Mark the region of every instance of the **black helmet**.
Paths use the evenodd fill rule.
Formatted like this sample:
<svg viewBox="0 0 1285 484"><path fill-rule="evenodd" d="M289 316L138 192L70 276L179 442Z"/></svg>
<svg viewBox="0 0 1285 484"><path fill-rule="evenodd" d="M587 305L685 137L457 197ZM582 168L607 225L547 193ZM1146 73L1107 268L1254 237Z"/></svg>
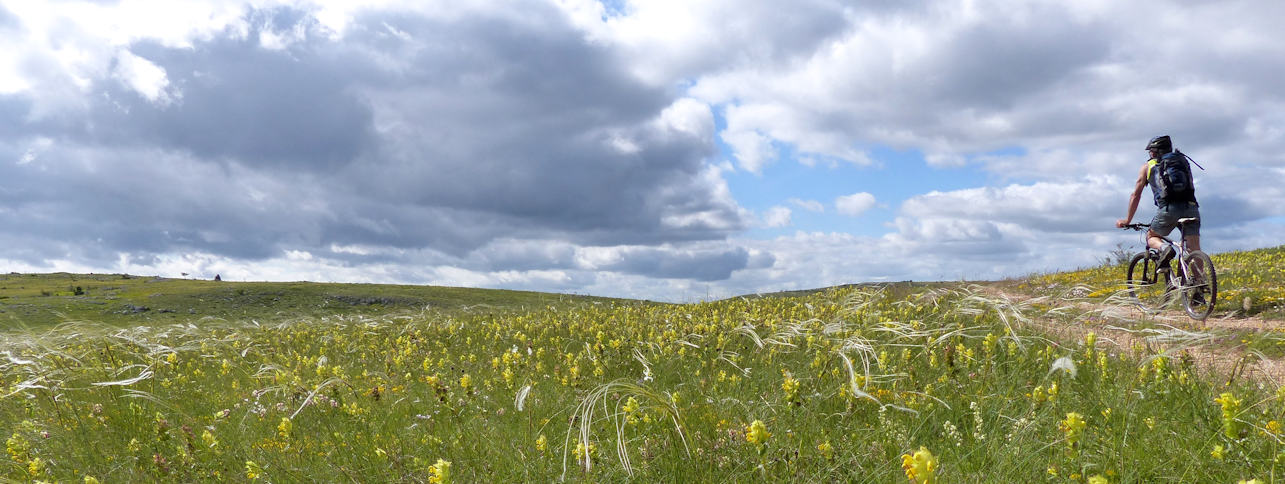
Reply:
<svg viewBox="0 0 1285 484"><path fill-rule="evenodd" d="M1147 145L1146 150L1156 150L1161 153L1168 153L1172 151L1172 143L1170 137L1167 135L1163 135L1152 138Z"/></svg>

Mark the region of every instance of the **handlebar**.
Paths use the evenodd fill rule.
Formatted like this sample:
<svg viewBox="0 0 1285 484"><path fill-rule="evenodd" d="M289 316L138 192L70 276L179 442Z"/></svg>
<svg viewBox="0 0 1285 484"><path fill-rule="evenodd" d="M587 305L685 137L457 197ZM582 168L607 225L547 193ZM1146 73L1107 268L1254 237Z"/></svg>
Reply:
<svg viewBox="0 0 1285 484"><path fill-rule="evenodd" d="M1151 224L1137 223L1128 224L1123 227L1125 229L1131 229L1137 231L1141 231L1149 228Z"/></svg>

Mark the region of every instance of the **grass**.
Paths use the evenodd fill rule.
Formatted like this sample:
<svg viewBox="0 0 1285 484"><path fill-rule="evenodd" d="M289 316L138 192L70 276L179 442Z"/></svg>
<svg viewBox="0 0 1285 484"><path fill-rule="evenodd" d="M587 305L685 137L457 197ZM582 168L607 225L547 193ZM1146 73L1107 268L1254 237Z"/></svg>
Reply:
<svg viewBox="0 0 1285 484"><path fill-rule="evenodd" d="M1085 319L1053 297L1015 303L965 284L862 286L683 305L439 288L223 283L124 279L120 276L7 276L4 309L63 298L96 297L109 306L150 302L153 309L101 322L32 323L0 334L0 439L6 439L0 478L22 481L83 482L185 481L286 482L350 480L363 482L592 481L783 481L908 482L906 463L921 484L931 477L952 482L1085 482L1097 476L1111 482L1233 482L1254 478L1275 480L1285 448L1285 392L1241 378L1226 380L1179 351L1156 353L1151 343L1120 349L1091 338L1058 339L1031 322L1036 318L1083 326ZM1205 341L1216 336L1198 331L1138 331L1156 341ZM1014 283L1043 288L1062 280L1052 275ZM1229 279L1229 291L1241 280L1267 280L1268 273ZM110 312L92 305L80 315ZM184 316L181 301L199 312ZM333 295L355 298L339 306ZM1248 263L1241 272L1269 265Z"/></svg>
<svg viewBox="0 0 1285 484"><path fill-rule="evenodd" d="M1285 319L1285 245L1273 248L1210 254L1215 265L1219 288L1218 301L1212 318L1253 316L1269 319ZM1122 265L1103 265L1081 270L1035 276L1023 279L1018 283L1022 288L1041 294L1056 294L1077 287L1084 287L1083 296L1103 300L1125 289L1124 283L1126 267Z"/></svg>
<svg viewBox="0 0 1285 484"><path fill-rule="evenodd" d="M177 323L204 318L231 320L255 319L264 322L345 315L375 316L418 310L427 307L456 312L468 310L528 310L548 305L602 303L613 299L519 291L487 290L447 287L398 285L253 282L222 282L122 275L52 273L0 275L0 328L13 327L40 328L71 321L90 321L119 326Z"/></svg>

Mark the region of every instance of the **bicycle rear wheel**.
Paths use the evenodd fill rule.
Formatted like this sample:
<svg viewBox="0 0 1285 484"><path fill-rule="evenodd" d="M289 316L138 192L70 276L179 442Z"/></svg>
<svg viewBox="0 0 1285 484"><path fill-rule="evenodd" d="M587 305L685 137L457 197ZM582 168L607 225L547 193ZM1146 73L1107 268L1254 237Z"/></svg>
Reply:
<svg viewBox="0 0 1285 484"><path fill-rule="evenodd" d="M1168 272L1158 274L1156 270L1158 262L1154 257L1149 256L1148 252L1142 252L1133 256L1128 266L1127 273L1127 286L1130 296L1142 309L1155 311L1163 308L1167 303L1167 296L1169 277Z"/></svg>
<svg viewBox="0 0 1285 484"><path fill-rule="evenodd" d="M1198 320L1204 320L1211 314L1216 302L1217 289L1216 272L1212 261L1209 256L1201 251L1193 251L1185 257L1187 272L1182 293L1183 305L1189 316Z"/></svg>

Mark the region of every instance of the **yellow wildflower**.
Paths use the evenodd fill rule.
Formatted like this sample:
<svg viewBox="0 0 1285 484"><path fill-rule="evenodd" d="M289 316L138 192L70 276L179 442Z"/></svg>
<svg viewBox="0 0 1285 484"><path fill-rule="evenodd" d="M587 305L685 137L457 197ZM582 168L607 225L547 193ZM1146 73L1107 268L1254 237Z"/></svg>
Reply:
<svg viewBox="0 0 1285 484"><path fill-rule="evenodd" d="M204 444L209 448L214 448L218 446L218 442L214 435L210 432L211 431L207 429L203 431L201 438Z"/></svg>
<svg viewBox="0 0 1285 484"><path fill-rule="evenodd" d="M760 446L764 445L771 435L767 430L765 424L760 420L755 420L746 428L746 440L751 443Z"/></svg>
<svg viewBox="0 0 1285 484"><path fill-rule="evenodd" d="M459 380L459 384L460 388L466 392L468 392L471 386L471 377L467 374L463 374Z"/></svg>
<svg viewBox="0 0 1285 484"><path fill-rule="evenodd" d="M428 482L435 484L448 484L450 481L450 470L451 462L439 458L434 465L429 467L429 478Z"/></svg>
<svg viewBox="0 0 1285 484"><path fill-rule="evenodd" d="M1234 440L1239 437L1240 429L1240 423L1235 419L1239 413L1242 400L1236 398L1231 392L1222 393L1215 401L1221 406L1224 435Z"/></svg>
<svg viewBox="0 0 1285 484"><path fill-rule="evenodd" d="M1063 421L1059 423L1059 429L1065 434L1068 445L1072 450L1076 449L1077 445L1080 440L1084 429L1087 425L1082 415L1076 412L1070 412Z"/></svg>
<svg viewBox="0 0 1285 484"><path fill-rule="evenodd" d="M253 461L247 460L245 463L245 468L246 478L250 480L256 480L262 477L263 471L261 467L257 463Z"/></svg>
<svg viewBox="0 0 1285 484"><path fill-rule="evenodd" d="M828 440L818 445L817 448L824 459L828 460L833 460L833 447Z"/></svg>
<svg viewBox="0 0 1285 484"><path fill-rule="evenodd" d="M576 448L572 451L576 461L582 462L590 459L596 455L596 445L591 442L587 445L582 441L578 441Z"/></svg>
<svg viewBox="0 0 1285 484"><path fill-rule="evenodd" d="M903 469L910 480L915 483L920 484L932 484L936 482L935 475L938 465L937 459L925 447L921 446L920 449L912 454L903 454L902 458L903 464Z"/></svg>
<svg viewBox="0 0 1285 484"><path fill-rule="evenodd" d="M38 457L33 457L28 463L27 469L30 475L34 477L42 475L45 471L46 467L45 461Z"/></svg>
<svg viewBox="0 0 1285 484"><path fill-rule="evenodd" d="M1226 450L1223 445L1219 444L1214 446L1213 450L1211 452L1211 456L1215 458L1220 460L1224 458Z"/></svg>
<svg viewBox="0 0 1285 484"><path fill-rule="evenodd" d="M288 439L290 435L292 429L292 425L291 420L287 417L282 417L282 418L277 428L279 436L283 439Z"/></svg>
<svg viewBox="0 0 1285 484"><path fill-rule="evenodd" d="M1270 436L1279 436L1282 432L1282 425L1279 421L1271 420L1265 426L1264 433Z"/></svg>
<svg viewBox="0 0 1285 484"><path fill-rule="evenodd" d="M641 406L634 396L629 396L623 408L626 424L636 424L640 419L639 413Z"/></svg>
<svg viewBox="0 0 1285 484"><path fill-rule="evenodd" d="M8 453L13 460L20 462L24 461L29 448L29 444L19 433L15 432L6 442L6 448Z"/></svg>
<svg viewBox="0 0 1285 484"><path fill-rule="evenodd" d="M1109 480L1101 475L1096 475L1089 478L1087 482L1089 484L1109 484Z"/></svg>
<svg viewBox="0 0 1285 484"><path fill-rule="evenodd" d="M783 381L781 387L785 395L786 402L794 403L798 403L798 397L800 382L792 377L788 372L785 372Z"/></svg>

